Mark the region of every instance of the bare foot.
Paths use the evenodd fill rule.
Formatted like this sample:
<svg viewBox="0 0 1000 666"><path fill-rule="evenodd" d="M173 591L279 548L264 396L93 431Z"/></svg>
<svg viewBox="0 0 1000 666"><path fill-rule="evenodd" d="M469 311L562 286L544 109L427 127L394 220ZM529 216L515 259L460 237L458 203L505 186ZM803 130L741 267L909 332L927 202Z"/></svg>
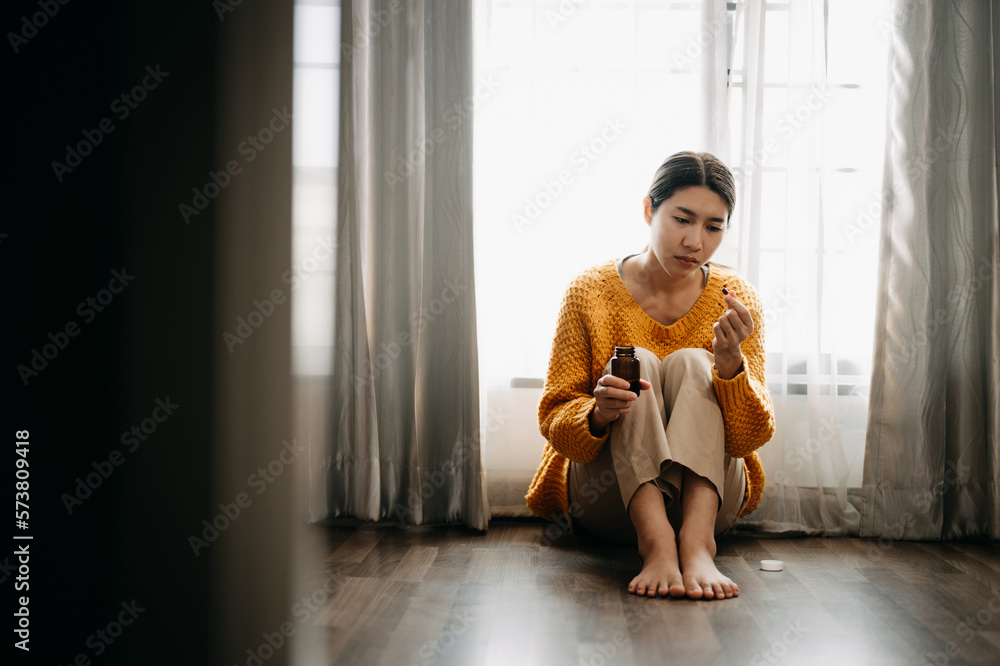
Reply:
<svg viewBox="0 0 1000 666"><path fill-rule="evenodd" d="M716 548L714 539L710 536L706 539L700 536L693 538L685 534L683 527L680 532L680 561L683 574L683 583L686 596L693 599L715 599L732 598L739 595L739 586L719 571L714 562Z"/></svg>
<svg viewBox="0 0 1000 666"><path fill-rule="evenodd" d="M628 586L629 593L652 597L659 595L680 597L684 595L683 579L678 564L678 555L675 533L666 515L663 493L652 483L647 481L637 489L629 505L629 514L636 528L639 554L643 560L643 568Z"/></svg>
<svg viewBox="0 0 1000 666"><path fill-rule="evenodd" d="M642 596L656 597L659 593L660 596L684 597L685 589L681 572L679 568L676 547L671 548L668 546L645 558L642 570L630 583L628 587L629 592Z"/></svg>

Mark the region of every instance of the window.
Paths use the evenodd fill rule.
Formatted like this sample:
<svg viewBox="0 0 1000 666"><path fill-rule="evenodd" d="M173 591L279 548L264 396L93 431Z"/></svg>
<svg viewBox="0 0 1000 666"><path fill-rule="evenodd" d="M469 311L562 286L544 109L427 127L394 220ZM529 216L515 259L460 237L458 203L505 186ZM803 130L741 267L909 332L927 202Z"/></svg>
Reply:
<svg viewBox="0 0 1000 666"><path fill-rule="evenodd" d="M764 304L769 387L775 400L777 432L761 453L773 495L754 517L768 529L803 528L851 532L858 516L848 490L861 487L874 316L888 59L890 2L768 2L760 0L720 3L684 2L512 0L480 7L476 46L478 76L492 81L496 91L476 107L475 189L480 370L492 398L515 377L544 377L561 296L570 279L590 265L643 250L649 233L641 217L641 201L661 160L680 149L710 150L730 165L737 180L737 204L732 228L714 260L734 267L756 287ZM808 504L798 490L807 491L817 510L796 508Z"/></svg>
<svg viewBox="0 0 1000 666"><path fill-rule="evenodd" d="M659 163L676 149L701 148L711 113L702 98L703 55L715 39L725 39L727 56L746 3L731 3L725 20L705 21L701 3L510 1L480 11L476 58L479 78L492 81L496 91L476 106L475 187L481 367L483 375L502 383L512 376L544 377L559 299L570 278L592 264L643 249L647 235L639 204ZM836 3L829 8L828 85L821 90L810 79L809 64L790 56L813 36L790 32L790 4L771 1L766 5L762 137L743 137L745 66L739 47L733 54L729 117L730 145L717 152L730 164L742 188L745 162L755 161L761 172L759 211L737 207L734 229L715 259L737 268L757 286L768 309L767 344L774 366L795 374L812 348L788 331L814 331L829 361L833 342L841 353L835 364L849 392L866 383L871 346L883 140L886 36L877 19L887 8L861 2ZM826 159L808 172L798 154L815 149L818 140ZM819 291L826 295L821 313L802 306ZM794 380L774 384L775 391L797 392L801 386ZM826 169L823 193L819 192L819 169Z"/></svg>
<svg viewBox="0 0 1000 666"><path fill-rule="evenodd" d="M332 333L333 273L333 237L336 214L337 154L337 120L339 89L339 67L340 1L297 0L295 7L294 70L293 189L293 267L282 278L293 294L293 369L298 376L329 374Z"/></svg>

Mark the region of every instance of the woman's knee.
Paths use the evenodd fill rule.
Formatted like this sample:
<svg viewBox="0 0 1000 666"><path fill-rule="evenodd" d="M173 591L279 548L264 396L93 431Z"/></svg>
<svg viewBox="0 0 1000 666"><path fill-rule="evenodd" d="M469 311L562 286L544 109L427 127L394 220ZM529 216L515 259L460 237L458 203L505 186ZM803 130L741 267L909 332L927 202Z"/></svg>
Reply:
<svg viewBox="0 0 1000 666"><path fill-rule="evenodd" d="M673 352L663 359L661 371L665 383L672 385L678 383L692 384L707 390L712 384L712 365L715 357L709 352L700 348L685 348Z"/></svg>
<svg viewBox="0 0 1000 666"><path fill-rule="evenodd" d="M635 347L635 357L642 362L660 364L660 358L653 352L645 348L639 347Z"/></svg>
<svg viewBox="0 0 1000 666"><path fill-rule="evenodd" d="M635 355L640 363L641 373L641 377L645 379L655 381L657 377L661 374L661 367L662 361L658 355L647 349L636 346Z"/></svg>
<svg viewBox="0 0 1000 666"><path fill-rule="evenodd" d="M700 348L683 348L669 354L662 360L662 369L664 373L670 372L681 371L686 374L695 373L705 374L710 377L714 357L711 352Z"/></svg>

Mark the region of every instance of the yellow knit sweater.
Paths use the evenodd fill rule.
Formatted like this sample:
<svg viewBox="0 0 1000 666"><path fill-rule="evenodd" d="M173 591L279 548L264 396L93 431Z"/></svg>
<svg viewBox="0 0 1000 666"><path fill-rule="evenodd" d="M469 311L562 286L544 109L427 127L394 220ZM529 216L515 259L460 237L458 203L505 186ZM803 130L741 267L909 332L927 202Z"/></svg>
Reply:
<svg viewBox="0 0 1000 666"><path fill-rule="evenodd" d="M545 386L539 406L540 431L547 441L539 468L526 495L527 505L536 515L554 521L571 520L567 483L570 460L583 464L596 458L609 433L607 428L601 437L591 435L588 418L596 402L592 392L617 344L644 347L662 358L680 348L702 348L712 352L713 323L727 310L721 289L726 285L750 311L754 321L754 332L740 345L744 358L743 370L731 380L721 379L713 366L713 383L724 419L726 451L730 456L744 458L747 486L739 517L756 510L762 495L765 476L756 450L770 439L774 430L773 406L766 388L762 306L756 291L737 274L710 263L707 287L688 313L668 327L650 318L634 300L618 273L614 260L591 268L573 280L566 291L560 311Z"/></svg>

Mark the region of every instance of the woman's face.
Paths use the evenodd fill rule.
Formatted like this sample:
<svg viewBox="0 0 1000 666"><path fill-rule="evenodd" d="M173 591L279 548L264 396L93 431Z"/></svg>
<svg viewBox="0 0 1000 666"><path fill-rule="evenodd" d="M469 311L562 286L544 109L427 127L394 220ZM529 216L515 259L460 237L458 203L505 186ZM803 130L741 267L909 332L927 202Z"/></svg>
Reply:
<svg viewBox="0 0 1000 666"><path fill-rule="evenodd" d="M704 186L690 186L678 190L669 198L663 201L655 212L651 212L651 202L649 198L644 199L645 218L651 229L650 250L665 272L672 277L683 278L700 269L712 256L723 240L729 211L723 199L715 192Z"/></svg>

